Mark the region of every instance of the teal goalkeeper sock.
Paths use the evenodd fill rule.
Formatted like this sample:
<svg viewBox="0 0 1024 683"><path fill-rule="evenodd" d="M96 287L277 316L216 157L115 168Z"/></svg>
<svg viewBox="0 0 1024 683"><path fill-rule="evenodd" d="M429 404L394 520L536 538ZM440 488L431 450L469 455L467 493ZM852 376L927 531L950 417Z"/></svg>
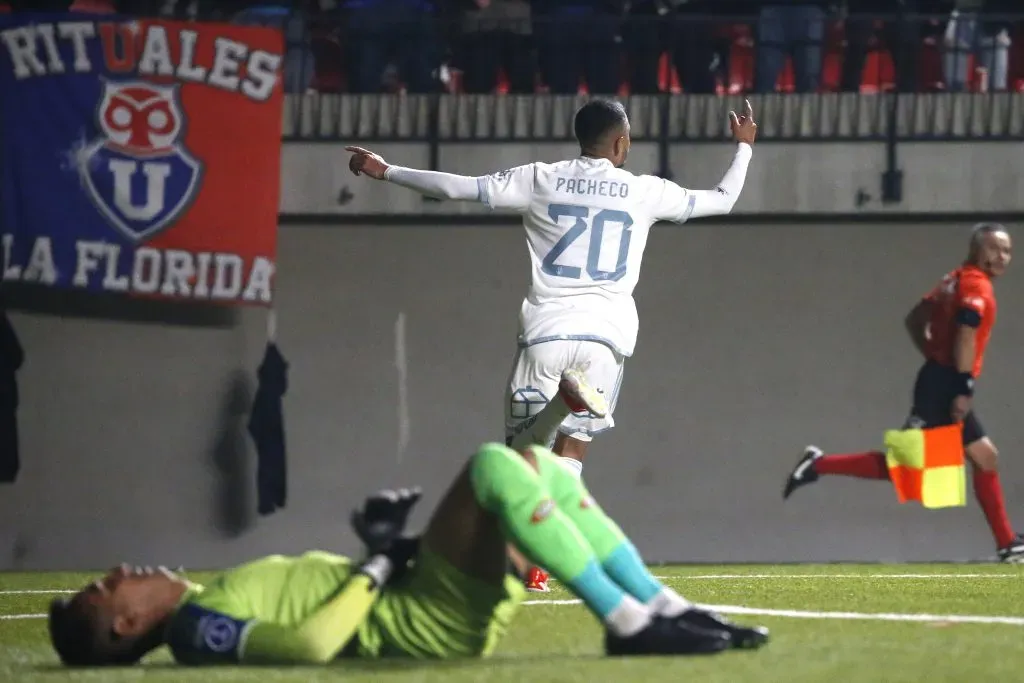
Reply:
<svg viewBox="0 0 1024 683"><path fill-rule="evenodd" d="M582 483L562 466L557 455L546 449L534 446L530 448L537 460L541 475L559 506L566 514L590 545L606 574L629 594L641 602L649 603L666 588L650 572L638 551L613 520L607 516L590 495Z"/></svg>
<svg viewBox="0 0 1024 683"><path fill-rule="evenodd" d="M591 611L617 632L626 634L640 630L649 621L649 611L624 591L622 586L608 575L589 545L566 514L558 508L537 472L516 452L500 444L484 444L474 457L471 470L471 480L477 500L484 509L498 516L507 534L531 561L545 568L584 602Z"/></svg>
<svg viewBox="0 0 1024 683"><path fill-rule="evenodd" d="M602 566L608 575L628 593L643 603L649 603L662 592L664 587L650 572L636 548L630 541L625 540L602 561Z"/></svg>

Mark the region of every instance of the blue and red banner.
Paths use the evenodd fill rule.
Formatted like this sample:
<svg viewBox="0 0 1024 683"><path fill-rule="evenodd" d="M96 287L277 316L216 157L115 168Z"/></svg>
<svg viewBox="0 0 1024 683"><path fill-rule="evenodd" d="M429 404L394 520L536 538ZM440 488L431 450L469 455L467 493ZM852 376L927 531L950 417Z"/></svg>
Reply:
<svg viewBox="0 0 1024 683"><path fill-rule="evenodd" d="M283 37L271 28L156 20L133 20L116 15L63 14L0 14L0 230L3 280L148 297L258 305L270 304L275 266L280 181Z"/></svg>

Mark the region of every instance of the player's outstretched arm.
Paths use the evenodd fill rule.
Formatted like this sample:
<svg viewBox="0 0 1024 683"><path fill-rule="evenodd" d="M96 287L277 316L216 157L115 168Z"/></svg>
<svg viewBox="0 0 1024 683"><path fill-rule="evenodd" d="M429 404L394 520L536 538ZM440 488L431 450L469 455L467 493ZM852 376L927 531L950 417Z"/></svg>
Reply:
<svg viewBox="0 0 1024 683"><path fill-rule="evenodd" d="M441 172L421 170L392 165L385 162L382 157L368 150L358 147L351 146L344 149L352 154L349 163L350 171L357 176L363 174L378 180L386 180L433 198L467 201L481 200L478 178Z"/></svg>
<svg viewBox="0 0 1024 683"><path fill-rule="evenodd" d="M748 143L741 142L738 146L731 164L720 181L713 190L695 191L691 189L690 193L694 199L689 218L696 218L708 216L725 215L730 213L738 200L744 186L748 168L752 155L752 149Z"/></svg>
<svg viewBox="0 0 1024 683"><path fill-rule="evenodd" d="M692 218L730 214L743 189L750 161L752 157L752 146L756 137L757 128L750 103L747 101L742 116L730 111L731 128L738 145L731 164L716 187L711 190L690 190L682 188L669 181L664 181L665 187L662 192L658 218L681 223Z"/></svg>

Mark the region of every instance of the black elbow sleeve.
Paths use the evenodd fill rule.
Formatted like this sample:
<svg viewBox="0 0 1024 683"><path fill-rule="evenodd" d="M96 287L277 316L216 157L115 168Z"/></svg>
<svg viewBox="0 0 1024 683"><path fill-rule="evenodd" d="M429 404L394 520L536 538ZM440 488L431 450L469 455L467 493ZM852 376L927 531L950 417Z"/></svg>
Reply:
<svg viewBox="0 0 1024 683"><path fill-rule="evenodd" d="M981 316L976 310L964 307L958 310L955 320L959 324L974 328L980 327L981 322Z"/></svg>

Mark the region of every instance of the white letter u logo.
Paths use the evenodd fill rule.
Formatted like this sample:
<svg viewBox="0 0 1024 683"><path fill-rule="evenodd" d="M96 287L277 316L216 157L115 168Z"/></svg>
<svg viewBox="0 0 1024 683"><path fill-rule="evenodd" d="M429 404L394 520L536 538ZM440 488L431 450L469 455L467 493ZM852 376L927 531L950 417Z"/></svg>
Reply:
<svg viewBox="0 0 1024 683"><path fill-rule="evenodd" d="M145 204L137 207L132 201L131 182L139 163L133 160L111 159L108 165L114 176L113 201L118 210L129 220L140 221L150 221L164 209L165 185L171 171L170 165L165 163L143 162L142 171L146 178Z"/></svg>

